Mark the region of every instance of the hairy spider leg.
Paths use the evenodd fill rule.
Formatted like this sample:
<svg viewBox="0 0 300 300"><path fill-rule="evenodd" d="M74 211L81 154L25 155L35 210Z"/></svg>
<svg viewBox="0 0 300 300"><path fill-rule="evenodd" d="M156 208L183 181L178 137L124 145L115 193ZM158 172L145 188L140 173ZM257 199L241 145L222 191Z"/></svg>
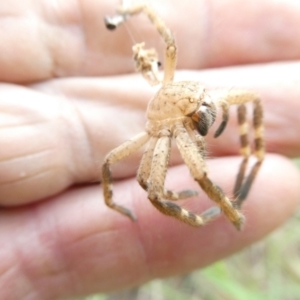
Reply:
<svg viewBox="0 0 300 300"><path fill-rule="evenodd" d="M148 181L151 169L151 166L154 150L158 140L158 137L151 137L146 149L144 153L143 154L139 167L137 174L137 180L140 185L144 190L148 191Z"/></svg>
<svg viewBox="0 0 300 300"><path fill-rule="evenodd" d="M106 205L111 208L130 218L131 220L136 221L136 216L128 209L122 206L118 205L113 202L113 192L112 179L110 167L113 164L119 161L133 153L143 146L143 145L147 143L150 137L146 132L144 132L139 134L133 138L125 142L119 146L108 153L104 160L104 163L102 167L102 180L103 192Z"/></svg>
<svg viewBox="0 0 300 300"><path fill-rule="evenodd" d="M219 187L212 182L207 176L206 167L202 156L197 146L191 139L185 127L179 124L174 131L174 135L176 140L177 146L183 159L185 163L188 167L194 180L197 182L210 199L216 202L220 206L209 210L216 212L208 217L206 216L206 212L200 215L204 219L205 223L215 218L222 209L224 213L237 229L241 229L244 222L244 217L238 210L234 208L230 200Z"/></svg>
<svg viewBox="0 0 300 300"><path fill-rule="evenodd" d="M152 137L149 142L147 148L144 153L141 160L137 175L137 181L138 181L142 188L148 192L148 182L151 170L151 166L154 155L154 153L155 147L159 138L157 137ZM163 191L163 198L166 199L174 201L184 199L190 197L195 196L198 194L196 191L190 190L185 190L178 192L173 191L165 189ZM167 162L166 164L168 165L170 153L170 147L166 148L168 149L165 149L163 154L166 155Z"/></svg>
<svg viewBox="0 0 300 300"><path fill-rule="evenodd" d="M151 170L149 176L149 181L152 184L148 186L148 197L152 204L161 212L166 215L171 216L193 226L202 226L220 214L220 210L218 207L210 208L200 215L195 214L189 211L182 208L178 205L173 202L163 200L164 192L164 185L168 163L169 158L169 154L171 143L171 136L161 136L158 140L154 150ZM162 152L164 152L162 156Z"/></svg>
<svg viewBox="0 0 300 300"><path fill-rule="evenodd" d="M248 126L244 125L247 123L246 116L246 109L245 105L241 105L238 109L238 119L240 131L241 152L244 158L241 164L239 172L237 176L236 183L234 189L234 195L237 197L234 204L239 209L246 198L248 194L264 158L265 152L264 136L263 117L263 111L262 104L259 98L256 98L253 102L254 106L253 113L254 141L254 154L257 158L257 162L253 166L247 178L244 180L246 168L251 151L247 134Z"/></svg>
<svg viewBox="0 0 300 300"><path fill-rule="evenodd" d="M225 128L229 118L228 109L230 105L238 105L237 112L241 147L240 150L242 156L244 157L239 169L235 183L233 192L235 197L234 206L239 209L246 198L248 194L256 176L264 158L265 151L264 138L263 115L263 111L261 99L254 93L240 90L236 90L229 93L220 101L220 105L223 111L223 121L215 133L215 137L219 136ZM254 141L254 154L257 159L257 161L251 170L247 178L245 180L245 174L251 153L251 149L248 136L249 135L249 131L247 119L247 112L245 103L252 102L254 107L253 111Z"/></svg>

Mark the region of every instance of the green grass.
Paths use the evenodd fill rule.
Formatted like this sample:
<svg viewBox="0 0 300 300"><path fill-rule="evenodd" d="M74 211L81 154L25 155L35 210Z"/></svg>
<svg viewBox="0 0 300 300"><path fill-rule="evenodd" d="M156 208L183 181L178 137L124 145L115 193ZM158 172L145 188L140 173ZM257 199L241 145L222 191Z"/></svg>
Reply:
<svg viewBox="0 0 300 300"><path fill-rule="evenodd" d="M85 298L85 300L182 300L186 299L193 300L280 300L300 300L300 208L291 219L269 236L262 241L253 245L233 256L227 259L218 262L206 268L184 276L179 276L168 279L160 280L154 280L140 287L119 293L104 295L97 295ZM300 158L294 161L300 169Z"/></svg>

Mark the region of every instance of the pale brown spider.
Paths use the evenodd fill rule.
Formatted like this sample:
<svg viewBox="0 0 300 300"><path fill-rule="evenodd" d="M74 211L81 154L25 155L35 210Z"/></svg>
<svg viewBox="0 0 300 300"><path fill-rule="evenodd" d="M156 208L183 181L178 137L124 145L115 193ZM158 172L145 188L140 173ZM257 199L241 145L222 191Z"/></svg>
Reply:
<svg viewBox="0 0 300 300"><path fill-rule="evenodd" d="M106 17L105 22L108 29L114 29L131 16L140 13L146 14L166 43L163 80L159 80L157 55L154 49L144 49L144 43L138 44L133 47L137 70L142 73L151 84L162 83L161 87L148 105L146 131L125 142L106 155L102 169L102 180L105 203L111 208L127 216L132 220L136 220L135 215L128 209L113 202L112 180L110 166L136 151L147 143L147 148L143 155L137 174L137 179L142 188L147 191L149 200L162 213L176 218L193 226L202 226L219 215L222 210L237 229L241 229L244 221L244 217L239 210L250 189L250 188L264 157L263 118L263 111L261 101L255 93L241 90L226 92L218 101L213 101L200 83L192 81L173 82L176 65L177 48L172 34L161 19L151 7L145 4L129 7L122 7L117 10L118 14L113 17ZM218 106L222 109L223 114L221 123L214 136L218 137L225 129L229 116L229 105L238 104L238 118L241 147L241 153L244 158L237 177L234 189L235 200L231 201L224 193L221 188L214 184L207 176L207 169L205 163L205 144L204 137L215 120ZM209 209L198 215L184 209L179 206L172 201L194 196L197 192L190 190L176 192L165 189L164 184L170 155L171 141L174 138L181 155L191 174L211 200L215 201L218 206ZM254 105L253 117L254 135L254 152L257 160L249 175L245 180L245 171L251 151L248 139L248 125L246 119L246 108L245 103L251 101Z"/></svg>

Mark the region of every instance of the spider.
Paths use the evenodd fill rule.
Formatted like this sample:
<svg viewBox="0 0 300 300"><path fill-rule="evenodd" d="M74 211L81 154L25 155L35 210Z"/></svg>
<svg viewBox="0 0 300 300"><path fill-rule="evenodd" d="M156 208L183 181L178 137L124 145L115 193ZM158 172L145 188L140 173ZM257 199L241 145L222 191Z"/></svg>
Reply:
<svg viewBox="0 0 300 300"><path fill-rule="evenodd" d="M202 226L219 216L222 211L239 231L244 223L244 217L240 210L241 206L247 195L264 158L264 145L263 110L260 98L254 92L239 90L226 92L218 99L214 101L205 90L205 87L198 82L192 81L173 81L176 66L177 52L177 47L172 33L152 7L146 4L118 8L116 16L105 18L106 27L111 30L116 28L130 17L143 12L152 23L166 44L165 51L163 79L159 79L158 69L159 63L155 49L144 49L145 43L136 44L133 48L134 57L136 68L152 85L160 83L161 87L148 105L146 130L109 152L105 158L102 168L102 183L106 205L135 221L136 217L130 210L117 204L113 200L111 165L125 158L147 144L137 174L137 180L142 188L148 193L148 199L163 214L174 217L192 226ZM217 108L222 109L222 120L213 137L219 137L224 130L229 118L229 105L239 105L237 110L241 148L243 159L235 182L234 191L235 200L231 201L220 188L209 179L205 162L205 137L216 118ZM196 214L181 207L174 202L178 200L194 196L198 193L189 189L178 192L167 190L164 186L169 160L172 139L174 139L184 162L188 167L192 176L209 198L217 204L200 214ZM249 175L245 178L245 172L251 152L248 136L248 124L246 118L246 102L253 102L254 154L257 159L251 170Z"/></svg>

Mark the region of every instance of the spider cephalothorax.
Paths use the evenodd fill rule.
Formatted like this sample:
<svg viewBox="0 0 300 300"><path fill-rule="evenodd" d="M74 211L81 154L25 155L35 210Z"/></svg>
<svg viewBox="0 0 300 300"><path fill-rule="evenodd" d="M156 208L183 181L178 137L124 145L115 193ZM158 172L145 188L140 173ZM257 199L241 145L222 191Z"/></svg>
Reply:
<svg viewBox="0 0 300 300"><path fill-rule="evenodd" d="M263 121L263 112L260 98L255 93L241 90L233 90L223 93L217 100L213 100L204 90L204 86L197 82L191 81L174 82L173 79L176 65L177 49L172 33L151 7L145 4L135 6L118 8L118 14L114 17L107 17L105 21L108 29L114 29L131 16L142 12L146 14L166 43L163 80L159 77L157 55L155 49L144 49L145 43L136 44L133 48L137 71L141 73L152 85L161 83L161 87L148 105L146 130L113 150L105 158L102 170L102 181L106 205L136 221L135 215L128 209L113 202L112 184L110 166L114 163L126 157L140 148L147 144L138 170L137 179L142 188L147 191L149 200L158 210L167 215L172 216L188 224L195 226L201 226L218 216L222 211L239 230L243 224L244 218L239 210L248 193L264 157ZM238 105L238 120L240 132L241 152L244 158L238 173L234 189L235 201L230 201L223 191L208 178L205 160L205 142L204 137L215 120L218 107L223 111L222 121L214 136L218 137L224 130L228 121L228 114L229 106L234 104ZM188 190L177 192L165 189L164 185L171 149L171 139L174 139L181 155L191 174L211 200L215 201L218 206L213 207L198 215L184 209L173 202L182 199L196 195L196 191ZM254 136L254 153L257 158L257 162L253 167L249 175L245 180L245 171L251 151L248 139L248 128L246 118L246 102L253 102L254 106L253 116Z"/></svg>

